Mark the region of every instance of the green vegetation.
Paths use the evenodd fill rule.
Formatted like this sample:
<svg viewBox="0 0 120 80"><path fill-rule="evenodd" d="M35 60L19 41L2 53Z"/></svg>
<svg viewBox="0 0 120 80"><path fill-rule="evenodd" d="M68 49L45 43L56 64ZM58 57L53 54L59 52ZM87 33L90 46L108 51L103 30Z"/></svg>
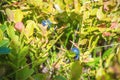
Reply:
<svg viewBox="0 0 120 80"><path fill-rule="evenodd" d="M120 0L0 0L0 80L120 80L120 22Z"/></svg>

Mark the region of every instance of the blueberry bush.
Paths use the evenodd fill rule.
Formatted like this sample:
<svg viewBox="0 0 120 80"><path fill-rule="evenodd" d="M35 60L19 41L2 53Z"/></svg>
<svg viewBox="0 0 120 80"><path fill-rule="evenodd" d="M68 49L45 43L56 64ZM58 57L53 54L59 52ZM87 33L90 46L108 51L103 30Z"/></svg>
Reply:
<svg viewBox="0 0 120 80"><path fill-rule="evenodd" d="M120 0L0 0L0 80L120 80Z"/></svg>

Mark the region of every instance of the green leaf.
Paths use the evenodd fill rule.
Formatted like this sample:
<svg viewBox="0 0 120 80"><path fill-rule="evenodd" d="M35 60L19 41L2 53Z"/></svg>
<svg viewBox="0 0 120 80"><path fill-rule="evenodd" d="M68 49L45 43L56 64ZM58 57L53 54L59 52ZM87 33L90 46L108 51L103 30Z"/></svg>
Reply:
<svg viewBox="0 0 120 80"><path fill-rule="evenodd" d="M7 29L7 26L5 25L1 25L0 28L3 32Z"/></svg>
<svg viewBox="0 0 120 80"><path fill-rule="evenodd" d="M30 68L26 67L22 69L17 72L16 73L16 80L26 80L27 79L33 74L34 70L32 69L28 69Z"/></svg>
<svg viewBox="0 0 120 80"><path fill-rule="evenodd" d="M7 15L9 21L14 21L14 15L13 11L8 8L6 8L5 11ZM19 14L18 13L18 15L19 15Z"/></svg>
<svg viewBox="0 0 120 80"><path fill-rule="evenodd" d="M10 38L13 39L14 39L15 35L14 27L13 26L9 26L7 29L7 33Z"/></svg>
<svg viewBox="0 0 120 80"><path fill-rule="evenodd" d="M115 48L110 48L104 52L102 58L105 59L112 53L113 53L114 49Z"/></svg>
<svg viewBox="0 0 120 80"><path fill-rule="evenodd" d="M118 61L120 64L120 47L118 47L117 50L117 55Z"/></svg>
<svg viewBox="0 0 120 80"><path fill-rule="evenodd" d="M43 5L43 4L42 0L28 0L26 1L36 7L39 7Z"/></svg>
<svg viewBox="0 0 120 80"><path fill-rule="evenodd" d="M54 4L56 10L60 13L62 13L63 12L58 4Z"/></svg>
<svg viewBox="0 0 120 80"><path fill-rule="evenodd" d="M17 48L18 47L20 46L19 36L15 35L13 39L12 40L14 45L13 46Z"/></svg>
<svg viewBox="0 0 120 80"><path fill-rule="evenodd" d="M0 47L0 54L9 54L10 53L10 49L6 47Z"/></svg>
<svg viewBox="0 0 120 80"><path fill-rule="evenodd" d="M19 61L16 62L18 63L17 67L26 66L27 64L26 63L27 59L24 57L24 58L19 60ZM28 63L28 65L29 65L29 64Z"/></svg>
<svg viewBox="0 0 120 80"><path fill-rule="evenodd" d="M96 8L90 10L90 15L92 16L96 16L98 9Z"/></svg>
<svg viewBox="0 0 120 80"><path fill-rule="evenodd" d="M30 20L28 20L27 23L27 25L25 29L25 34L27 38L28 38L33 35L34 31L35 26L36 28L36 23L34 21Z"/></svg>
<svg viewBox="0 0 120 80"><path fill-rule="evenodd" d="M59 75L57 76L55 76L54 80L68 80L64 77Z"/></svg>
<svg viewBox="0 0 120 80"><path fill-rule="evenodd" d="M9 42L9 40L1 40L0 43L0 47L3 47L8 46Z"/></svg>
<svg viewBox="0 0 120 80"><path fill-rule="evenodd" d="M85 11L83 14L83 20L85 20L89 18L90 14L90 12L89 11Z"/></svg>
<svg viewBox="0 0 120 80"><path fill-rule="evenodd" d="M21 22L23 18L23 13L20 9L16 9L15 11L14 9L14 22L16 23L17 22Z"/></svg>
<svg viewBox="0 0 120 80"><path fill-rule="evenodd" d="M82 72L82 66L79 61L75 61L77 62L73 62L71 68L71 80L79 80Z"/></svg>
<svg viewBox="0 0 120 80"><path fill-rule="evenodd" d="M96 80L102 80L104 78L105 74L106 74L104 69L102 67L98 69L96 75Z"/></svg>
<svg viewBox="0 0 120 80"><path fill-rule="evenodd" d="M98 15L96 15L99 20L104 21L111 21L110 17L109 17L104 13L103 12L103 8L102 10L103 7L102 6L98 9L97 14Z"/></svg>
<svg viewBox="0 0 120 80"><path fill-rule="evenodd" d="M67 55L70 59L71 58L75 57L75 53L74 53L71 51L67 51Z"/></svg>
<svg viewBox="0 0 120 80"><path fill-rule="evenodd" d="M101 68L97 69L96 73L96 77L95 75L96 79L94 80L104 80L102 79L107 80L111 80L111 79L110 75L107 74L105 69L103 67L99 67Z"/></svg>
<svg viewBox="0 0 120 80"><path fill-rule="evenodd" d="M98 67L100 59L100 57L96 57L98 58L94 58L94 61L86 63L86 65L90 66L91 67L95 67L93 68Z"/></svg>
<svg viewBox="0 0 120 80"><path fill-rule="evenodd" d="M81 45L85 45L87 43L88 39L83 39L79 41L80 46Z"/></svg>
<svg viewBox="0 0 120 80"><path fill-rule="evenodd" d="M97 27L88 27L88 31L86 32L90 32L88 33L95 31L99 30L98 29Z"/></svg>
<svg viewBox="0 0 120 80"><path fill-rule="evenodd" d="M97 36L95 41L92 43L92 47L95 48L97 44L100 37L98 36Z"/></svg>
<svg viewBox="0 0 120 80"><path fill-rule="evenodd" d="M55 0L55 3L59 5L61 9L64 9L65 8L65 4L64 4L63 0Z"/></svg>
<svg viewBox="0 0 120 80"><path fill-rule="evenodd" d="M92 41L94 37L93 35L92 35L89 40L89 43L88 48L89 50L92 46L91 43L92 45Z"/></svg>
<svg viewBox="0 0 120 80"><path fill-rule="evenodd" d="M24 46L20 51L19 55L20 59L21 57L25 57L26 53L27 54L29 47L28 46Z"/></svg>
<svg viewBox="0 0 120 80"><path fill-rule="evenodd" d="M67 4L73 4L73 0L67 0L69 1L65 0L63 1ZM56 0L56 1L57 1L58 0Z"/></svg>
<svg viewBox="0 0 120 80"><path fill-rule="evenodd" d="M20 51L18 55L18 58L19 62L23 61L28 52L28 48L29 50L28 46L24 46L26 47L23 47Z"/></svg>
<svg viewBox="0 0 120 80"><path fill-rule="evenodd" d="M97 18L100 20L104 20L106 17L107 16L103 13L102 8L104 7L100 7L97 12Z"/></svg>
<svg viewBox="0 0 120 80"><path fill-rule="evenodd" d="M20 45L19 36L15 34L14 27L13 26L9 26L7 29L7 33L11 40L11 44L14 44L12 45L11 46L17 49L19 46Z"/></svg>
<svg viewBox="0 0 120 80"><path fill-rule="evenodd" d="M115 54L110 54L107 59L105 63L105 66L106 68L110 66L111 61Z"/></svg>
<svg viewBox="0 0 120 80"><path fill-rule="evenodd" d="M3 33L1 29L0 30L0 42L3 38Z"/></svg>
<svg viewBox="0 0 120 80"><path fill-rule="evenodd" d="M74 4L75 12L79 12L80 10L81 5L80 4L79 0L74 0Z"/></svg>
<svg viewBox="0 0 120 80"><path fill-rule="evenodd" d="M84 4L90 1L88 0L81 0L82 4Z"/></svg>
<svg viewBox="0 0 120 80"><path fill-rule="evenodd" d="M45 74L39 74L41 73L33 75L34 80L46 80L47 79L47 75Z"/></svg>
<svg viewBox="0 0 120 80"><path fill-rule="evenodd" d="M92 42L92 46L91 43L89 47L91 53L97 45L98 41L100 37L98 35L96 39L95 40L95 41ZM94 37L92 36L90 40L90 44L91 42L92 41ZM90 46L91 46L91 47L90 48Z"/></svg>

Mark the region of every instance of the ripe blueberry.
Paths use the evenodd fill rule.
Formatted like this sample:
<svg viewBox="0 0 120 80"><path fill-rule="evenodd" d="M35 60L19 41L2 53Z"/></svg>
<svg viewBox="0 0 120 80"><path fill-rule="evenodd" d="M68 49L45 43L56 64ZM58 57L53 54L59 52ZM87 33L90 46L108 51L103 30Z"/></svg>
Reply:
<svg viewBox="0 0 120 80"><path fill-rule="evenodd" d="M75 60L79 60L79 56L80 52L78 48L74 47L70 50L74 53L75 53L75 57L74 58Z"/></svg>
<svg viewBox="0 0 120 80"><path fill-rule="evenodd" d="M70 50L77 55L79 55L80 52L78 48L74 47Z"/></svg>
<svg viewBox="0 0 120 80"><path fill-rule="evenodd" d="M48 26L49 29L51 25L51 22L48 20L43 20L41 24L44 26Z"/></svg>

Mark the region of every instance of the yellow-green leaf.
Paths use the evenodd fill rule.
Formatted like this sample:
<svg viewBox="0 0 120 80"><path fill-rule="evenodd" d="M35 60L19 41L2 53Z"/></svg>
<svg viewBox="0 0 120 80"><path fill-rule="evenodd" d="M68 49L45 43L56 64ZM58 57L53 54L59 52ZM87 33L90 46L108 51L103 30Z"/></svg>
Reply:
<svg viewBox="0 0 120 80"><path fill-rule="evenodd" d="M79 61L77 61L73 63L71 67L71 80L80 80L80 78L82 71L82 66Z"/></svg>
<svg viewBox="0 0 120 80"><path fill-rule="evenodd" d="M55 3L59 5L61 9L64 9L65 7L65 3L64 5L63 0L55 0Z"/></svg>
<svg viewBox="0 0 120 80"><path fill-rule="evenodd" d="M110 54L107 59L105 63L105 66L106 68L110 66L111 61L114 56L114 54Z"/></svg>
<svg viewBox="0 0 120 80"><path fill-rule="evenodd" d="M90 10L90 14L91 16L95 16L97 13L98 9L96 8Z"/></svg>
<svg viewBox="0 0 120 80"><path fill-rule="evenodd" d="M27 38L33 35L35 26L36 26L36 23L34 21L30 20L29 20L27 21L27 25L25 29L25 34Z"/></svg>
<svg viewBox="0 0 120 80"><path fill-rule="evenodd" d="M9 21L14 21L14 15L13 11L8 8L6 8L5 11Z"/></svg>
<svg viewBox="0 0 120 80"><path fill-rule="evenodd" d="M83 20L85 20L89 18L90 14L90 12L89 11L85 11L83 15Z"/></svg>
<svg viewBox="0 0 120 80"><path fill-rule="evenodd" d="M96 80L102 80L104 78L105 74L105 71L102 67L98 69L96 75Z"/></svg>
<svg viewBox="0 0 120 80"><path fill-rule="evenodd" d="M100 20L104 20L106 17L107 16L103 13L102 8L104 7L100 7L97 12L97 18Z"/></svg>
<svg viewBox="0 0 120 80"><path fill-rule="evenodd" d="M15 10L14 11L14 22L21 22L23 18L23 12L19 9Z"/></svg>
<svg viewBox="0 0 120 80"><path fill-rule="evenodd" d="M80 46L81 45L85 45L87 43L88 39L83 39L79 41Z"/></svg>
<svg viewBox="0 0 120 80"><path fill-rule="evenodd" d="M81 6L78 0L74 0L74 4L75 12L79 12L80 10L80 6Z"/></svg>
<svg viewBox="0 0 120 80"><path fill-rule="evenodd" d="M12 43L10 44L14 44L12 46L16 48L20 45L19 38L15 33L14 28L13 26L9 26L7 29L7 33L10 38Z"/></svg>
<svg viewBox="0 0 120 80"><path fill-rule="evenodd" d="M0 30L0 42L3 38L3 33L1 29Z"/></svg>

